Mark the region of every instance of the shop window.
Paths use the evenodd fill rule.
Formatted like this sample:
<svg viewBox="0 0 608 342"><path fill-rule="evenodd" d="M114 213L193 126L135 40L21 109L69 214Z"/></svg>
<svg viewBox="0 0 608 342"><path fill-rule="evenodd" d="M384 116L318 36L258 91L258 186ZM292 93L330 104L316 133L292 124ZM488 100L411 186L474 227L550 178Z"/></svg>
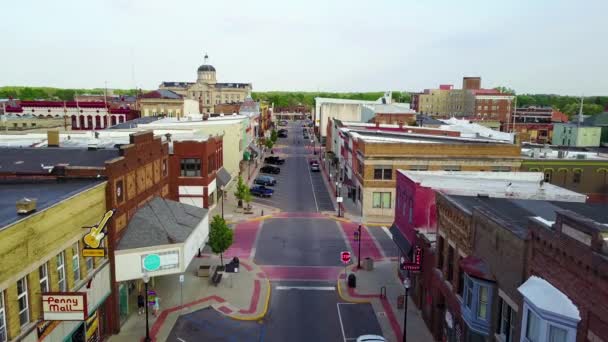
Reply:
<svg viewBox="0 0 608 342"><path fill-rule="evenodd" d="M526 331L525 336L528 341L533 342L541 341L540 338L540 320L538 316L530 310L528 310L527 314Z"/></svg>
<svg viewBox="0 0 608 342"><path fill-rule="evenodd" d="M75 285L81 279L80 276L79 248L79 244L77 241L76 243L72 245L72 261L73 279Z"/></svg>
<svg viewBox="0 0 608 342"><path fill-rule="evenodd" d="M7 341L6 322L5 315L4 295L4 291L0 291L0 342L5 342Z"/></svg>
<svg viewBox="0 0 608 342"><path fill-rule="evenodd" d="M389 192L374 192L373 195L373 203L372 207L375 208L390 209L391 207L391 193Z"/></svg>
<svg viewBox="0 0 608 342"><path fill-rule="evenodd" d="M181 170L180 175L183 177L200 177L201 173L201 163L200 159L197 159L191 158L189 159L182 159L181 162Z"/></svg>
<svg viewBox="0 0 608 342"><path fill-rule="evenodd" d="M28 297L27 278L23 277L17 281L17 296L19 308L19 316L20 324L22 327L30 322L29 309Z"/></svg>
<svg viewBox="0 0 608 342"><path fill-rule="evenodd" d="M454 248L450 245L448 249L448 254L447 259L448 257L447 264L447 273L446 277L448 281L452 281L453 280L453 276L454 268L453 270L454 264Z"/></svg>
<svg viewBox="0 0 608 342"><path fill-rule="evenodd" d="M61 252L56 256L57 274L57 278L58 288L59 292L66 292L67 290L66 282L65 277L65 252Z"/></svg>
<svg viewBox="0 0 608 342"><path fill-rule="evenodd" d="M48 271L48 266L46 262L39 267L39 271L40 291L42 293L49 292Z"/></svg>
<svg viewBox="0 0 608 342"><path fill-rule="evenodd" d="M478 303L477 310L477 316L479 319L486 320L487 318L488 310L489 288L486 286L480 286L479 289Z"/></svg>

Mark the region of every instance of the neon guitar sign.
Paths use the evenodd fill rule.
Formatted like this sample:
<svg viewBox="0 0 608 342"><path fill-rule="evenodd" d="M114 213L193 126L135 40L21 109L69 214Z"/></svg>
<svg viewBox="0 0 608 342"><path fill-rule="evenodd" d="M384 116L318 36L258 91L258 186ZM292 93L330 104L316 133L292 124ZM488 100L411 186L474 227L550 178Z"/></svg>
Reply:
<svg viewBox="0 0 608 342"><path fill-rule="evenodd" d="M101 242L106 235L104 231L108 221L114 214L115 210L111 210L107 211L97 225L87 227L83 227L91 230L84 236L84 243L90 248L99 248Z"/></svg>

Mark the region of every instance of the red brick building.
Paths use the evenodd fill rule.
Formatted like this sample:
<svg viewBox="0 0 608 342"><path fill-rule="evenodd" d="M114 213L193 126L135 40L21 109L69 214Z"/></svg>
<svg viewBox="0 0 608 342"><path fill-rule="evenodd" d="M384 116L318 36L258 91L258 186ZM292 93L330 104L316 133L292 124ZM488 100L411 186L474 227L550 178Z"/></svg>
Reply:
<svg viewBox="0 0 608 342"><path fill-rule="evenodd" d="M209 208L213 206L220 197L220 186L226 184L221 181L216 182L216 176L223 165L223 139L220 135L216 137L210 137L206 140L202 141L187 140L183 141L173 141L173 149L169 159L169 172L172 176L170 180L169 188L170 198L185 203L200 207Z"/></svg>
<svg viewBox="0 0 608 342"><path fill-rule="evenodd" d="M603 222L597 222L569 211L558 212L555 223L551 225L539 220L533 220L530 225L530 242L528 250L528 266L527 275L539 277L549 283L569 298L579 312L580 321L576 327L575 336L569 334L567 341L608 341L608 245L606 239L608 235L608 226ZM549 324L554 324L550 318L541 318ZM535 297L525 299L534 301ZM569 333L568 328L562 327Z"/></svg>

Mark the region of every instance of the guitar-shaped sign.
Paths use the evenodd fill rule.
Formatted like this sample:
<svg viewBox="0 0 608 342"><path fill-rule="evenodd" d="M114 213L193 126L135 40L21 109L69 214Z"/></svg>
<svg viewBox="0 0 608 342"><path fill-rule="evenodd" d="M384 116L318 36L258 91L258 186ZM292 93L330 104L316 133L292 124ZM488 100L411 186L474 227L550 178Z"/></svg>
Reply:
<svg viewBox="0 0 608 342"><path fill-rule="evenodd" d="M90 227L82 227L90 229L89 233L84 236L84 242L88 247L93 248L98 248L102 240L105 236L104 229L108 221L114 214L115 210L111 210L106 212L98 224Z"/></svg>

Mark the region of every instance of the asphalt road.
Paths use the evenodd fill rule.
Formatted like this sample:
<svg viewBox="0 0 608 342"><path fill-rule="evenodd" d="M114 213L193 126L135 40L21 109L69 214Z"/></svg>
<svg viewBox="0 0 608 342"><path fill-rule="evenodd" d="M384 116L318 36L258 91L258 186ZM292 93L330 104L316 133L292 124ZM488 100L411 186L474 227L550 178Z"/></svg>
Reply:
<svg viewBox="0 0 608 342"><path fill-rule="evenodd" d="M193 342L197 341L216 342L257 342L262 341L264 331L263 326L255 322L251 322L239 321L225 317L212 308L206 308L187 314L180 316L171 331L166 341L171 342Z"/></svg>
<svg viewBox="0 0 608 342"><path fill-rule="evenodd" d="M312 154L304 147L310 143L303 141L302 132L303 128L295 124L291 124L288 128L288 138L279 138L277 143L285 146L280 148L281 152L276 155L284 156L286 160L285 164L278 166L282 169L280 175L270 175L277 180L277 185L273 186L275 191L271 198L253 198L255 202L279 208L285 212L309 212L332 211L334 210L333 204L329 194L323 182L322 176L320 172L310 172L308 158Z"/></svg>
<svg viewBox="0 0 608 342"><path fill-rule="evenodd" d="M259 234L256 247L255 262L259 265L319 266L340 266L339 253L347 249L342 232L334 220L318 218L275 218L266 220Z"/></svg>

